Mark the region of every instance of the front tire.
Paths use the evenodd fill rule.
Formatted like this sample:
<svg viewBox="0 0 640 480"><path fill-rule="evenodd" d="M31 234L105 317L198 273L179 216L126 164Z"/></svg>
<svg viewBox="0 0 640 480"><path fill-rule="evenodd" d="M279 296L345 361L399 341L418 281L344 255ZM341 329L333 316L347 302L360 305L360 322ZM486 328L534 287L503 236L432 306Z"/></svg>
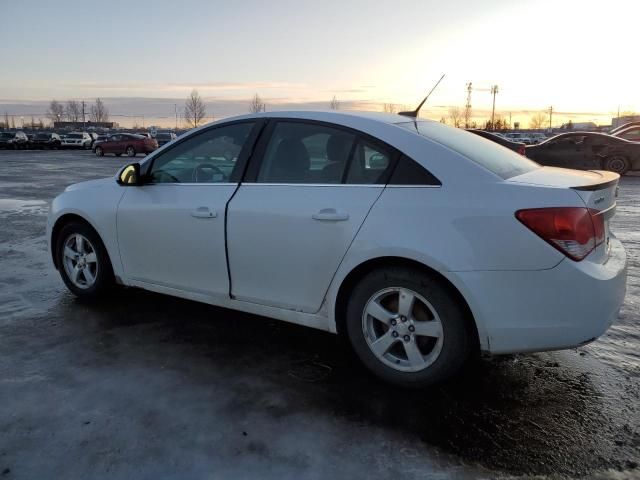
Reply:
<svg viewBox="0 0 640 480"><path fill-rule="evenodd" d="M102 147L99 146L95 148L95 154L100 157L104 156L104 152Z"/></svg>
<svg viewBox="0 0 640 480"><path fill-rule="evenodd" d="M136 151L134 147L132 146L128 146L125 151L125 152L128 157L135 157L136 153Z"/></svg>
<svg viewBox="0 0 640 480"><path fill-rule="evenodd" d="M391 267L370 272L356 285L347 306L346 317L347 332L351 345L365 366L377 376L390 383L405 387L422 388L430 386L452 376L462 367L469 355L472 344L466 322L466 311L452 292L436 277L416 269L397 267Z"/></svg>
<svg viewBox="0 0 640 480"><path fill-rule="evenodd" d="M65 284L69 290L79 298L94 299L106 294L114 285L114 277L108 254L103 243L95 231L86 224L72 221L62 228L56 240L56 257L58 269Z"/></svg>

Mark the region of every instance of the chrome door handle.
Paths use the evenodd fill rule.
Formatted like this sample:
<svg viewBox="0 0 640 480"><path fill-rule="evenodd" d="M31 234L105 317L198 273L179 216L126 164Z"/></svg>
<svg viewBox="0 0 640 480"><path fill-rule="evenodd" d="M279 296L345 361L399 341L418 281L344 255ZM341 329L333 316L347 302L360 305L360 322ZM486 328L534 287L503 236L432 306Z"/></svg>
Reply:
<svg viewBox="0 0 640 480"><path fill-rule="evenodd" d="M345 212L338 211L333 208L325 208L312 215L313 220L326 221L345 221L349 219L349 214Z"/></svg>
<svg viewBox="0 0 640 480"><path fill-rule="evenodd" d="M217 212L214 210L210 209L207 207L199 207L191 211L191 216L197 218L213 218L217 216Z"/></svg>

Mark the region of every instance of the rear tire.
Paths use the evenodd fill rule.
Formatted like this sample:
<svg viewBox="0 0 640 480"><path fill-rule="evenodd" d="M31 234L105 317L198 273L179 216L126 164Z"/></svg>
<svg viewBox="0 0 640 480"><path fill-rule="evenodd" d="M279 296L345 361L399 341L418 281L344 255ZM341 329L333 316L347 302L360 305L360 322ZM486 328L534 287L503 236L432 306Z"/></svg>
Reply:
<svg viewBox="0 0 640 480"><path fill-rule="evenodd" d="M72 222L63 226L56 240L56 263L61 276L68 289L79 298L88 299L94 299L105 295L115 284L113 271L109 257L103 243L95 231L88 224L77 222Z"/></svg>
<svg viewBox="0 0 640 480"><path fill-rule="evenodd" d="M437 278L417 269L401 267L389 267L368 273L354 288L347 306L346 323L348 337L353 348L365 366L376 375L387 382L404 387L421 388L430 386L450 377L459 371L469 356L472 344L466 321L466 310L460 306L460 300Z"/></svg>
<svg viewBox="0 0 640 480"><path fill-rule="evenodd" d="M102 147L99 146L95 148L95 154L100 157L104 156L104 152Z"/></svg>
<svg viewBox="0 0 640 480"><path fill-rule="evenodd" d="M125 151L125 152L128 157L135 157L136 153L136 151L134 147L132 146L128 146Z"/></svg>
<svg viewBox="0 0 640 480"><path fill-rule="evenodd" d="M613 155L606 158L604 162L604 169L617 173L621 176L628 172L631 167L630 162L628 158L622 155Z"/></svg>

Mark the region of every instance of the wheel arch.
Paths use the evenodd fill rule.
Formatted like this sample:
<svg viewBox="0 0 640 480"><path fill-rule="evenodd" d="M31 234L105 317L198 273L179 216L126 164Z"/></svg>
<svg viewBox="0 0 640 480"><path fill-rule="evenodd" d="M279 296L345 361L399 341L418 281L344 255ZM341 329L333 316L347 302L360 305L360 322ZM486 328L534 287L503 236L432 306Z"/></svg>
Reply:
<svg viewBox="0 0 640 480"><path fill-rule="evenodd" d="M96 235L101 241L113 270L114 265L108 250L102 237L93 224L84 217L75 213L65 213L56 219L51 231L50 246L50 252L54 266L57 270L59 267L55 251L59 235L64 226L72 222L83 223L93 230Z"/></svg>
<svg viewBox="0 0 640 480"><path fill-rule="evenodd" d="M465 311L465 317L467 328L473 343L475 352L480 352L481 346L478 326L469 303L459 289L443 274L419 261L403 257L393 256L385 256L368 259L357 265L343 278L336 295L334 305L334 315L336 332L341 336L346 335L346 313L349 296L356 284L369 273L375 270L390 267L406 267L422 271L437 279L459 300Z"/></svg>

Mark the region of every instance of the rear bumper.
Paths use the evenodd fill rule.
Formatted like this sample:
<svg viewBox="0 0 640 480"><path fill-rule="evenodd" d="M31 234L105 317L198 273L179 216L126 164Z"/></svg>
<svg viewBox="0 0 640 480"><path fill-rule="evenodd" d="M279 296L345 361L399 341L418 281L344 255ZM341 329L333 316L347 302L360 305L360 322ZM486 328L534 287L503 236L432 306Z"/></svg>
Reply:
<svg viewBox="0 0 640 480"><path fill-rule="evenodd" d="M616 318L626 293L626 254L621 242L612 236L610 255L606 264L596 264L588 261L576 262L565 259L552 269L536 271L506 271L458 272L456 281L467 298L477 323L483 348L490 353L498 354L567 349L587 343L602 335Z"/></svg>

